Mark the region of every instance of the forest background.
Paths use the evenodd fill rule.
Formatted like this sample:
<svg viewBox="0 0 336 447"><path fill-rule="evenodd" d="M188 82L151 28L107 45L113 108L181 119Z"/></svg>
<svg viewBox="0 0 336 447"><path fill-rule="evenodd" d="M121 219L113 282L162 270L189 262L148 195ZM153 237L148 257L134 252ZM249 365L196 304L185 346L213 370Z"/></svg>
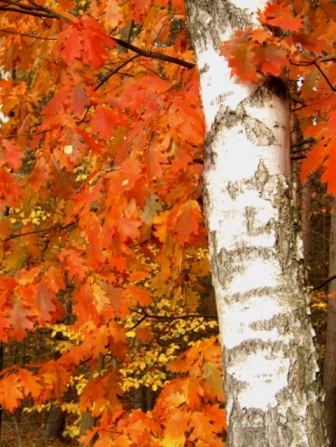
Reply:
<svg viewBox="0 0 336 447"><path fill-rule="evenodd" d="M85 445L124 446L224 446L226 437L220 351L215 303L211 283L206 231L202 214L202 183L204 124L192 47L188 34L183 0L109 0L80 1L60 0L56 1L0 1L0 62L4 75L0 83L0 101L4 118L1 129L0 196L0 254L1 260L0 303L2 439L3 445L32 445L61 435ZM320 353L320 364L323 373L324 342L328 300L332 297L330 256L335 256L334 195L336 191L334 168L334 51L336 6L333 2L276 2L259 16L264 31L257 35L246 29L222 49L235 73L244 81L262 82L267 75L291 85L293 182L297 184L295 201L303 228L305 259L312 295L312 307Z"/></svg>

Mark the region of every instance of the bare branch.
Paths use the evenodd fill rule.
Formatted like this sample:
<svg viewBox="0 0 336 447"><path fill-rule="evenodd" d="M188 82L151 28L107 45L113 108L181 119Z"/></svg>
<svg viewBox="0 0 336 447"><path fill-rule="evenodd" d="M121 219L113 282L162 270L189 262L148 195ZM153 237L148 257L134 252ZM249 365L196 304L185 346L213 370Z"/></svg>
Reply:
<svg viewBox="0 0 336 447"><path fill-rule="evenodd" d="M4 238L4 242L17 238L22 237L28 235L36 234L45 232L44 233L55 230L60 228L63 229L61 230L66 229L71 226L76 224L76 222L71 222L70 224L64 225L63 224L55 225L55 226L44 229L37 230L24 233L11 235L11 236L5 239Z"/></svg>
<svg viewBox="0 0 336 447"><path fill-rule="evenodd" d="M36 39L45 40L55 41L58 39L56 38L50 38L42 37L30 34L20 33L15 31L11 31L2 29L0 29L0 32L10 34L17 35L34 38Z"/></svg>
<svg viewBox="0 0 336 447"><path fill-rule="evenodd" d="M195 63L188 62L177 58L166 55L161 53L143 50L127 42L117 38L111 37L111 38L121 46L126 48L137 53L138 54L147 57L161 60L169 62L186 67L187 68L193 68L195 67Z"/></svg>
<svg viewBox="0 0 336 447"><path fill-rule="evenodd" d="M336 275L334 275L328 278L320 284L317 286L311 289L310 288L310 292L323 288L323 287L335 279L336 279Z"/></svg>
<svg viewBox="0 0 336 447"><path fill-rule="evenodd" d="M111 77L121 69L127 65L129 63L140 56L141 55L137 54L124 62L111 72L101 81L99 83L94 89L94 91L96 91Z"/></svg>

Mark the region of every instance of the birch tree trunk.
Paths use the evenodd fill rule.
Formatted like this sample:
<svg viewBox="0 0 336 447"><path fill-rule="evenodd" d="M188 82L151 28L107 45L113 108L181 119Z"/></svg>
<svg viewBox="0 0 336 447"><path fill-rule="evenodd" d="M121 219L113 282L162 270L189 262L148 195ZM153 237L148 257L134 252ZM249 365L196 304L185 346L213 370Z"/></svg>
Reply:
<svg viewBox="0 0 336 447"><path fill-rule="evenodd" d="M229 447L324 447L328 445L323 420L323 393L316 380L317 366L307 295L303 286L301 241L289 192L290 165L289 160L289 109L283 95L277 96L272 89L239 82L236 78L230 78L230 71L224 58L218 55L218 46L223 41L234 37L233 29L256 25L255 14L258 8L263 9L267 1L247 0L186 0L190 33L196 54L207 133L205 147L204 190L205 215L207 222L212 272L219 318L223 358Z"/></svg>

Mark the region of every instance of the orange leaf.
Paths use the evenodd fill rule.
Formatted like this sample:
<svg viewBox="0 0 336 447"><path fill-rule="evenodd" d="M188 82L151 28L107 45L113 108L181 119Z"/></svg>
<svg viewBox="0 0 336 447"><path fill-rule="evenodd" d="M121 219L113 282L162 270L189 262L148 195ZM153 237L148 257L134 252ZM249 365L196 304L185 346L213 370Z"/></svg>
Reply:
<svg viewBox="0 0 336 447"><path fill-rule="evenodd" d="M2 407L12 412L21 405L21 401L24 397L24 396L20 389L20 385L19 378L17 374L12 374L3 378L0 382L0 403Z"/></svg>
<svg viewBox="0 0 336 447"><path fill-rule="evenodd" d="M282 50L273 45L267 45L265 46L258 46L253 50L256 55L252 58L252 62L257 65L261 64L261 71L264 73L268 73L272 75L277 76L281 73L283 66L289 66L289 62L286 57L286 53Z"/></svg>
<svg viewBox="0 0 336 447"><path fill-rule="evenodd" d="M179 207L174 217L176 216L176 221L172 229L176 235L178 242L182 245L189 241L190 237L192 233L198 234L199 228L199 221L202 217L200 210L199 204L194 200L189 200Z"/></svg>
<svg viewBox="0 0 336 447"><path fill-rule="evenodd" d="M23 193L23 191L20 184L20 180L11 173L7 172L7 168L0 168L0 211L2 211L5 205L9 205L9 207L18 208L19 206L19 201Z"/></svg>
<svg viewBox="0 0 336 447"><path fill-rule="evenodd" d="M202 388L199 383L198 379L193 376L189 378L188 383L187 393L188 395L188 401L189 405L192 410L200 410L201 408L201 397L204 393Z"/></svg>
<svg viewBox="0 0 336 447"><path fill-rule="evenodd" d="M24 158L24 154L21 151L19 147L8 140L4 139L2 139L2 146L4 150L4 155L1 160L1 165L3 165L7 164L10 168L16 171L20 169L22 163L21 159Z"/></svg>
<svg viewBox="0 0 336 447"><path fill-rule="evenodd" d="M142 343L146 343L150 342L153 338L154 335L151 329L147 328L137 328L136 331L136 338Z"/></svg>
<svg viewBox="0 0 336 447"><path fill-rule="evenodd" d="M239 76L240 79L245 82L250 81L258 81L257 72L253 63L253 59L254 55L250 50L250 44L241 44L236 47L232 52L231 57L229 60L229 65L232 69L231 73L231 77L235 75Z"/></svg>
<svg viewBox="0 0 336 447"><path fill-rule="evenodd" d="M120 0L107 0L106 3L104 10L106 19L106 23L112 28L116 27L123 19L123 18L120 5Z"/></svg>
<svg viewBox="0 0 336 447"><path fill-rule="evenodd" d="M217 433L222 431L223 427L217 427L213 424L211 422L209 418L201 412L193 412L191 416L190 427L194 428L193 429L190 438L192 441L197 439L204 442L209 443L212 441L216 440ZM224 420L223 423L224 426Z"/></svg>
<svg viewBox="0 0 336 447"><path fill-rule="evenodd" d="M258 18L262 25L267 26L275 27L275 26L279 27L283 30L288 31L297 31L303 27L302 19L298 17L294 19L292 9L290 5L281 4L273 3L267 3L265 10L263 11L258 10Z"/></svg>
<svg viewBox="0 0 336 447"><path fill-rule="evenodd" d="M210 401L214 401L216 399L221 402L225 401L224 400L223 385L223 379L221 373L216 366L210 363L205 363L203 367L203 374L202 376L205 381L203 386L206 398Z"/></svg>
<svg viewBox="0 0 336 447"><path fill-rule="evenodd" d="M31 330L33 327L33 323L29 318L34 316L34 313L28 308L26 303L21 300L19 296L15 294L13 300L12 308L8 310L8 320L12 328L10 332L11 336L15 336L21 342L26 335L26 330Z"/></svg>
<svg viewBox="0 0 336 447"><path fill-rule="evenodd" d="M47 321L51 321L51 316L56 310L54 302L58 301L56 295L47 288L46 284L43 279L37 286L34 296L35 303L35 307L38 313L38 321L41 326Z"/></svg>
<svg viewBox="0 0 336 447"><path fill-rule="evenodd" d="M37 378L33 373L25 369L20 369L17 374L22 386L25 398L28 398L30 394L33 398L37 398L40 394L42 389L42 386L38 383Z"/></svg>
<svg viewBox="0 0 336 447"><path fill-rule="evenodd" d="M132 10L132 13L136 21L140 23L143 21L143 16L144 16L146 12L146 8L151 5L152 0L129 0L130 6Z"/></svg>
<svg viewBox="0 0 336 447"><path fill-rule="evenodd" d="M135 303L137 303L141 306L146 306L152 304L152 298L148 292L148 291L142 288L135 286L129 283L126 287L126 294L129 298L131 300Z"/></svg>
<svg viewBox="0 0 336 447"><path fill-rule="evenodd" d="M161 447L184 447L187 439L186 437L186 433L189 433L190 429L188 424L189 420L188 414L183 411L175 410L176 411L171 411L164 422L165 430L164 428L163 439L161 442Z"/></svg>

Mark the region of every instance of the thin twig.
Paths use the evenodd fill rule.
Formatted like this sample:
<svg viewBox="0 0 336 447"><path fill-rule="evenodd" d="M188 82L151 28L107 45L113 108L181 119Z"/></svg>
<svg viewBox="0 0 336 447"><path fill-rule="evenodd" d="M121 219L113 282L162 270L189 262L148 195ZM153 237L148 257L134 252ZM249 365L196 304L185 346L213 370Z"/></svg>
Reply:
<svg viewBox="0 0 336 447"><path fill-rule="evenodd" d="M309 138L311 139L304 140L291 145L291 149L302 146L306 144L313 143L315 142L315 139L313 138Z"/></svg>
<svg viewBox="0 0 336 447"><path fill-rule="evenodd" d="M316 286L313 288L309 290L311 292L322 288L329 283L335 279L336 279L336 275L334 275L328 278L323 282L317 286Z"/></svg>
<svg viewBox="0 0 336 447"><path fill-rule="evenodd" d="M129 63L133 61L135 59L141 57L139 56L141 55L137 54L124 62L111 72L101 81L99 83L94 89L94 91L97 91L104 83L108 81L108 79Z"/></svg>
<svg viewBox="0 0 336 447"><path fill-rule="evenodd" d="M300 159L305 159L307 158L306 155L303 155L299 156L291 157L291 161L302 160Z"/></svg>
<svg viewBox="0 0 336 447"><path fill-rule="evenodd" d="M183 66L190 69L195 67L195 63L188 62L180 59L178 58L172 57L161 53L143 50L127 42L117 38L112 37L112 39L120 45L130 50L135 52L140 55L151 58L165 61L174 63L175 64Z"/></svg>
<svg viewBox="0 0 336 447"><path fill-rule="evenodd" d="M12 134L5 136L0 136L0 140L4 139L15 138L26 136L33 136L43 134L48 132L52 129L47 129L35 133L21 134Z"/></svg>
<svg viewBox="0 0 336 447"><path fill-rule="evenodd" d="M207 315L193 314L181 315L183 316L170 317L155 315L151 315L142 310L142 313L148 318L156 319L171 320L187 319L192 318L197 318L214 319L218 320L218 316L216 315Z"/></svg>
<svg viewBox="0 0 336 447"><path fill-rule="evenodd" d="M331 89L331 90L335 92L336 90L334 86L333 86L328 78L320 67L317 63L315 59L314 64L320 72L325 80L326 80L327 83Z"/></svg>
<svg viewBox="0 0 336 447"><path fill-rule="evenodd" d="M30 235L45 232L47 232L55 230L59 228L65 229L75 224L77 222L71 222L71 223L64 226L63 224L56 225L52 227L50 227L46 229L42 229L28 232L24 233L11 235L11 236L5 239L4 238L4 242L20 237L28 235Z"/></svg>
<svg viewBox="0 0 336 447"><path fill-rule="evenodd" d="M6 30L0 29L0 32L9 34L18 35L22 36L29 37L42 40L56 41L58 39L56 38L52 38L40 37L35 35L23 33L18 33L20 32Z"/></svg>

